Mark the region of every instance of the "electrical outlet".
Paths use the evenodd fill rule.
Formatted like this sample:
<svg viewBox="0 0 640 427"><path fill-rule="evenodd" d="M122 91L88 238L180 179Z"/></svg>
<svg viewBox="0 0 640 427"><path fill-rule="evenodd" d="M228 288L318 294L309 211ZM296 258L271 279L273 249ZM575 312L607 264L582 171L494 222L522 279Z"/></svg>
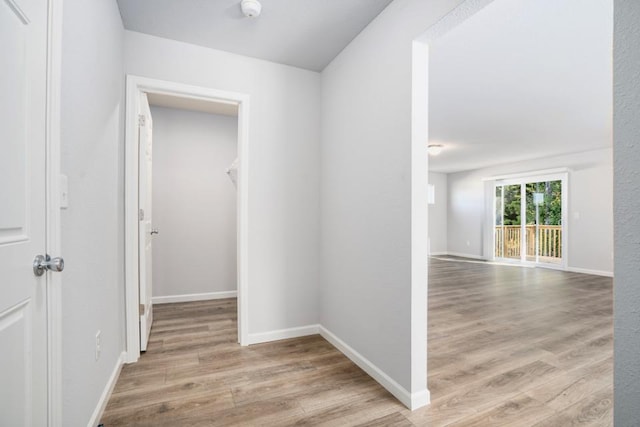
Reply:
<svg viewBox="0 0 640 427"><path fill-rule="evenodd" d="M95 361L99 360L101 353L101 332L102 331L98 330L95 336Z"/></svg>

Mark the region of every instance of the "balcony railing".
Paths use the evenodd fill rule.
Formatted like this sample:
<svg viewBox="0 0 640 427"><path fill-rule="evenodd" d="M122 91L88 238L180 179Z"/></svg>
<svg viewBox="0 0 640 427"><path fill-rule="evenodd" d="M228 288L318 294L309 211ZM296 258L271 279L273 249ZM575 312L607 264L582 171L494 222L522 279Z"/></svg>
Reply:
<svg viewBox="0 0 640 427"><path fill-rule="evenodd" d="M562 257L562 226L558 225L537 225L538 233L538 257L543 258L541 261L552 262L558 262ZM520 225L495 226L495 255L498 257L521 259L521 239L522 229ZM528 259L534 260L536 256L536 225L526 225L526 255Z"/></svg>

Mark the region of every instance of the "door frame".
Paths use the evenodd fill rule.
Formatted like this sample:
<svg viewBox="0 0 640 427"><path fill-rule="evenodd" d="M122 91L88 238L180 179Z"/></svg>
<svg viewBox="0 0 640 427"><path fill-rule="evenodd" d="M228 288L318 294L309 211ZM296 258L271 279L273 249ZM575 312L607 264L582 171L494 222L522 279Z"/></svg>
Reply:
<svg viewBox="0 0 640 427"><path fill-rule="evenodd" d="M411 376L410 397L409 401L402 400L405 405L414 410L430 403L430 394L427 383L428 363L427 345L428 327L428 260L429 256L428 243L428 206L427 202L429 165L427 147L429 139L429 90L430 46L448 32L464 22L495 0L463 0L436 22L425 29L423 33L414 38L411 43L411 223L411 293L410 314L411 336L411 358L410 362Z"/></svg>
<svg viewBox="0 0 640 427"><path fill-rule="evenodd" d="M62 257L61 232L61 111L62 41L63 19L63 0L48 0L47 4L48 8L46 83L45 176L46 218L45 247L46 253ZM62 426L62 335L62 274L48 272L46 276L47 296L47 387L47 420L50 427Z"/></svg>
<svg viewBox="0 0 640 427"><path fill-rule="evenodd" d="M238 308L238 339L241 346L249 345L248 334L248 302L249 242L248 238L249 164L250 155L249 128L250 96L246 94L190 85L127 74L126 85L125 134L125 285L126 363L136 362L140 356L140 348L138 274L139 269L138 214L138 160L137 119L140 103L140 96L142 92L215 102L231 103L238 106L238 156L239 160L238 177L237 220L238 226L238 284L237 288Z"/></svg>
<svg viewBox="0 0 640 427"><path fill-rule="evenodd" d="M567 270L569 254L568 247L569 223L568 198L569 182L569 173L567 169L561 169L556 171L542 171L516 174L502 177L496 177L493 183L492 201L493 213L491 225L493 247L490 259L501 262L554 269ZM521 234L523 235L526 228L526 200L524 198L524 187L528 182L561 181L562 188L561 203L562 238L561 240L562 260L561 264L542 263L535 261L526 261L526 244L524 239L521 239L521 257L519 260L495 256L495 228L496 220L495 197L495 190L498 186L511 185L521 185L522 198L525 202L521 202L521 218L525 219L521 224Z"/></svg>

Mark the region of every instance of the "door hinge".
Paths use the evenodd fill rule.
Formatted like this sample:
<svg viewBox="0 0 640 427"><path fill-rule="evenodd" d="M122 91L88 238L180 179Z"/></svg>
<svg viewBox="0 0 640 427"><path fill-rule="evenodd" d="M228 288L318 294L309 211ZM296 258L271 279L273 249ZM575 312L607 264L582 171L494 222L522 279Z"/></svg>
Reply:
<svg viewBox="0 0 640 427"><path fill-rule="evenodd" d="M145 305L143 304L139 304L139 315L142 316L144 315L145 311Z"/></svg>
<svg viewBox="0 0 640 427"><path fill-rule="evenodd" d="M141 114L138 116L139 122L139 126L145 126L146 119L145 115Z"/></svg>
<svg viewBox="0 0 640 427"><path fill-rule="evenodd" d="M145 214L143 209L139 209L139 221L143 221L145 217Z"/></svg>

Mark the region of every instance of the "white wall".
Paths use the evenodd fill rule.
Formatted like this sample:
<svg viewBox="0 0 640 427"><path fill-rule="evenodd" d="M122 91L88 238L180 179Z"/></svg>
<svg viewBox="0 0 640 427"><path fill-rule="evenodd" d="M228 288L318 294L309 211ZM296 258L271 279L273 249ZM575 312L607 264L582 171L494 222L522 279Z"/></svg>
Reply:
<svg viewBox="0 0 640 427"><path fill-rule="evenodd" d="M448 214L447 210L448 206L448 193L447 174L433 172L429 172L429 184L434 185L435 193L435 203L428 206L428 228L430 248L430 254L443 254L447 252L447 232Z"/></svg>
<svg viewBox="0 0 640 427"><path fill-rule="evenodd" d="M420 367L426 358L426 333L418 333L412 343L412 331L421 326L411 324L411 98L412 41L461 1L457 0L395 0L322 72L322 98L321 203L322 217L321 240L321 282L322 298L321 323L411 394L426 392L426 370L412 380L412 348L420 348Z"/></svg>
<svg viewBox="0 0 640 427"><path fill-rule="evenodd" d="M569 239L567 255L569 268L589 270L609 273L613 273L613 206L612 193L613 183L612 150L608 148L493 167L451 174L448 175L449 197L448 224L448 252L482 257L484 244L483 239L483 228L486 224L485 211L485 184L482 179L494 176L562 167L569 168L568 211L568 235Z"/></svg>
<svg viewBox="0 0 640 427"><path fill-rule="evenodd" d="M153 132L153 194L152 203L153 227L161 231L153 239L153 297L233 291L237 290L237 276L236 189L225 172L237 156L237 117L212 114L152 106Z"/></svg>
<svg viewBox="0 0 640 427"><path fill-rule="evenodd" d="M319 193L320 77L318 73L133 32L125 31L125 65L127 73L147 77L248 94L251 98L249 141L251 153L249 176L249 261L251 271L249 277L249 333L252 334L319 323L318 287L319 265Z"/></svg>
<svg viewBox="0 0 640 427"><path fill-rule="evenodd" d="M640 161L640 52L640 3L636 0L614 0L614 7L614 176L614 215L616 240L615 244L614 315L614 425L624 427L637 425L640 418L640 350L640 288L638 284L640 277L640 197L640 177L637 172Z"/></svg>
<svg viewBox="0 0 640 427"><path fill-rule="evenodd" d="M69 177L69 208L62 211L62 251L66 264L62 277L62 350L63 362L62 371L63 391L62 425L69 426L87 425L124 346L123 197L123 115L124 106L123 30L116 1L64 0L63 14L61 113L61 170ZM99 360L95 361L95 334L99 329L102 336L102 352Z"/></svg>
<svg viewBox="0 0 640 427"><path fill-rule="evenodd" d="M496 174L480 171L462 172L448 175L448 202L447 245L449 253L464 256L483 257L483 229L485 222L485 188L482 179Z"/></svg>

